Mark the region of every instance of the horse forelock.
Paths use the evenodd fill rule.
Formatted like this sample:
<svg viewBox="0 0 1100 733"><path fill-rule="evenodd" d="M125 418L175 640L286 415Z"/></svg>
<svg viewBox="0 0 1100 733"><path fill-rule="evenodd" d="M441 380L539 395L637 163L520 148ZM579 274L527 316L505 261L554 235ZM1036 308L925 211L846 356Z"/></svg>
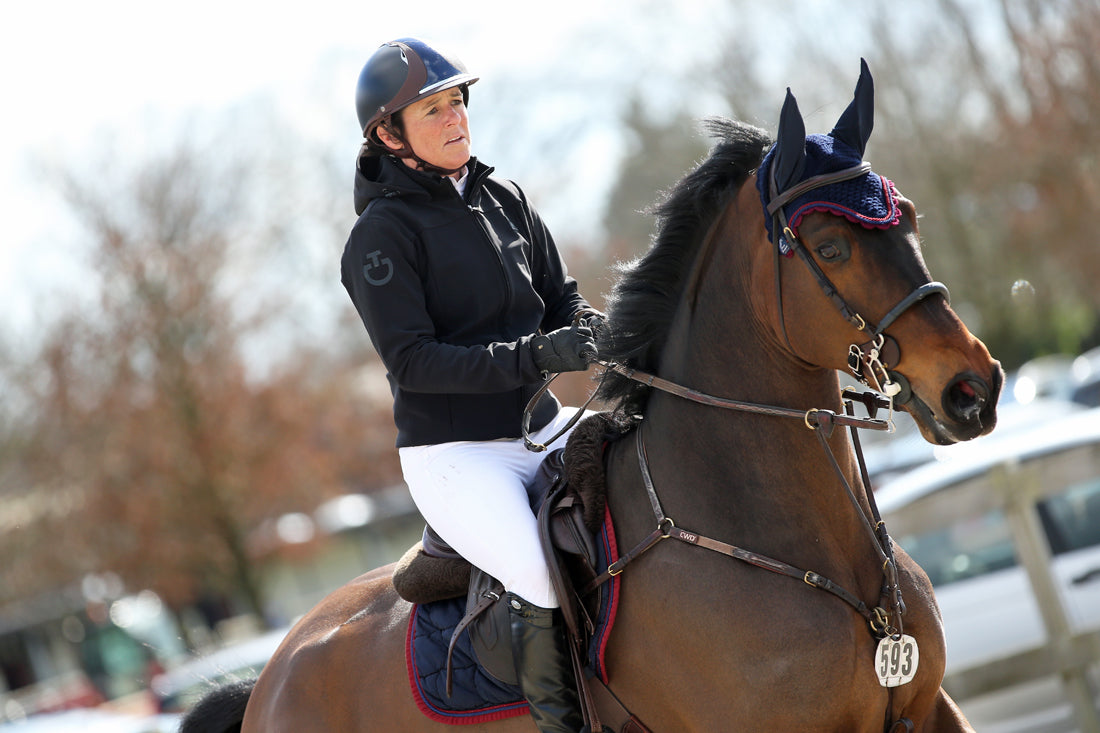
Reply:
<svg viewBox="0 0 1100 733"><path fill-rule="evenodd" d="M649 210L656 217L656 230L649 250L639 258L617 266L619 277L608 298L609 327L600 335L600 357L640 370L655 373L690 273L700 251L706 232L722 210L759 165L772 141L764 130L742 122L719 118L708 118L702 122L705 129L717 142L707 157L683 177ZM598 398L614 405L619 413L626 416L641 414L651 389L608 370L598 390Z"/></svg>

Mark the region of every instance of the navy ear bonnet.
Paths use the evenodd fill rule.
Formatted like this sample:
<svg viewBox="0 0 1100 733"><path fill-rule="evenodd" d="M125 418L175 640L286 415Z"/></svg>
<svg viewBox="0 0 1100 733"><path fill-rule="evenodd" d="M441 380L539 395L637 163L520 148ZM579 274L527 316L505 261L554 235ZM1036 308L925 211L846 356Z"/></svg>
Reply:
<svg viewBox="0 0 1100 733"><path fill-rule="evenodd" d="M804 125L795 100L789 89L781 115L777 140L758 167L757 184L764 210L769 239L774 240L774 216L766 214L771 199L814 177L856 167L862 164L862 156L873 125L873 83L865 61L853 101L842 115L833 131L828 134L805 135ZM781 206L789 227L795 234L803 216L815 211L831 212L863 227L885 229L900 223L898 194L893 182L869 170L861 175L812 188ZM779 248L784 255L790 251L784 237L779 237Z"/></svg>

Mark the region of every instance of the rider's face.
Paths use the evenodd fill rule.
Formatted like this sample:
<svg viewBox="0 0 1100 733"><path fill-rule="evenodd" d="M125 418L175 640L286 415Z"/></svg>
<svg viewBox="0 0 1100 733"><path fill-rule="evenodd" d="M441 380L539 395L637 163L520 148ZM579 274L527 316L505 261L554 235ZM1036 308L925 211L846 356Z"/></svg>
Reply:
<svg viewBox="0 0 1100 733"><path fill-rule="evenodd" d="M415 154L428 163L446 170L461 168L470 158L471 145L468 116L460 88L450 88L412 104L399 112L405 138ZM400 144L380 129L380 135L385 143L395 149L400 149ZM416 161L405 158L405 164L415 167Z"/></svg>

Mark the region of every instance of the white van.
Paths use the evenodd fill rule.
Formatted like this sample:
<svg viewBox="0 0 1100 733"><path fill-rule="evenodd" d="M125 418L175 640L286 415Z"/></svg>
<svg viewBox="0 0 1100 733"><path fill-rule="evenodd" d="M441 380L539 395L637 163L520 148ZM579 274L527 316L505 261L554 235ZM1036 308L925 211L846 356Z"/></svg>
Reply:
<svg viewBox="0 0 1100 733"><path fill-rule="evenodd" d="M1098 731L1095 708L1100 697L1100 409L1089 409L980 439L936 453L940 457L883 485L875 494L891 536L926 570L934 585L944 621L948 654L945 687L957 700L978 731L994 733Z"/></svg>

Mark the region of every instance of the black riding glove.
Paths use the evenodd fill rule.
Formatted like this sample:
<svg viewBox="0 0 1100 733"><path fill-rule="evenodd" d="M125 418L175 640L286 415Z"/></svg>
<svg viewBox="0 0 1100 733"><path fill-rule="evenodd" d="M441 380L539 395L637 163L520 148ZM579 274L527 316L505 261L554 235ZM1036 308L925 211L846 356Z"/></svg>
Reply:
<svg viewBox="0 0 1100 733"><path fill-rule="evenodd" d="M597 350L591 329L584 326L562 327L545 335L537 335L530 341L534 362L541 372L555 373L586 370L589 364L596 356Z"/></svg>
<svg viewBox="0 0 1100 733"><path fill-rule="evenodd" d="M601 312L591 309L586 312L581 321L582 325L586 326L591 329L596 337L601 336L603 330L607 325L607 316Z"/></svg>

